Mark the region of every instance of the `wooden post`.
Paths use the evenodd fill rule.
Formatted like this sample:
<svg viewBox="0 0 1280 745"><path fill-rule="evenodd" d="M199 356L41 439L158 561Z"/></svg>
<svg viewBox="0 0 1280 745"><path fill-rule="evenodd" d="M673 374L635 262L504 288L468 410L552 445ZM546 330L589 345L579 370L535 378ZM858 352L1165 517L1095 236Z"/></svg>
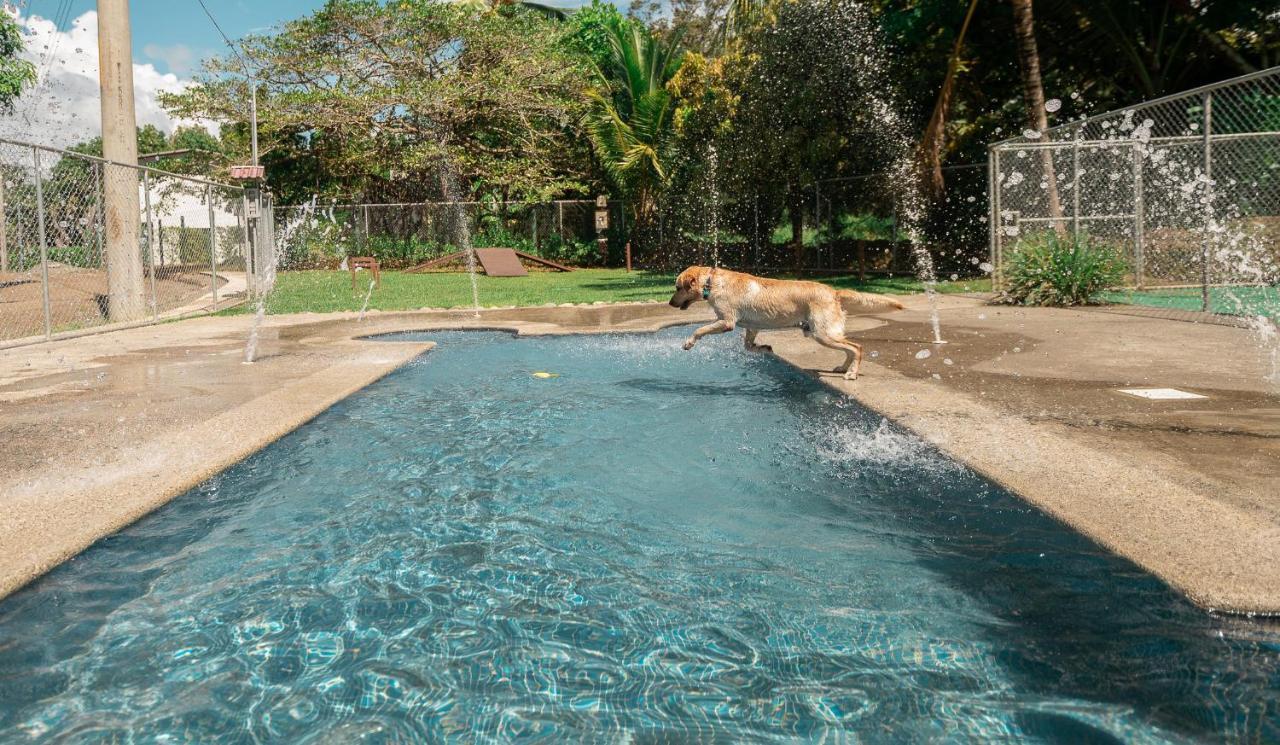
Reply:
<svg viewBox="0 0 1280 745"><path fill-rule="evenodd" d="M632 270L631 242L628 240L625 244L625 254L626 270L629 274Z"/></svg>
<svg viewBox="0 0 1280 745"><path fill-rule="evenodd" d="M866 243L865 239L861 239L856 242L857 248L859 281L866 281Z"/></svg>

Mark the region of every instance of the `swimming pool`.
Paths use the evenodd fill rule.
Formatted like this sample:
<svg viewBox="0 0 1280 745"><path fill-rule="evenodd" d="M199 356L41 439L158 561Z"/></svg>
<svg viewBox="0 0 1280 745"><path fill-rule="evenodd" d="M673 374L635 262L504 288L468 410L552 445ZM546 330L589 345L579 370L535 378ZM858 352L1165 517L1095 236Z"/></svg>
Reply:
<svg viewBox="0 0 1280 745"><path fill-rule="evenodd" d="M499 333L429 333L441 347L0 603L0 739L13 740L353 741L470 740L625 741L863 740L1100 741L1274 740L1280 738L1280 636L1275 626L1205 615L1128 562L1116 558L779 361L739 350L740 338L710 338L692 352L679 351L680 329L653 335L518 339Z"/></svg>

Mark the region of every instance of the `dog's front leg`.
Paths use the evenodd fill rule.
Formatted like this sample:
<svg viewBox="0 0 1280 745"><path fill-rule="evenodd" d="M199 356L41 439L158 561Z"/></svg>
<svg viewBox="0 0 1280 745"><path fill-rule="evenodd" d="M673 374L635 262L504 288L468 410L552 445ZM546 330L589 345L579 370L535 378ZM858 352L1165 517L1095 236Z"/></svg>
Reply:
<svg viewBox="0 0 1280 745"><path fill-rule="evenodd" d="M720 320L696 329L683 345L683 349L687 351L691 349L701 337L711 334L716 334L730 332L734 330L735 326L734 322L725 320Z"/></svg>

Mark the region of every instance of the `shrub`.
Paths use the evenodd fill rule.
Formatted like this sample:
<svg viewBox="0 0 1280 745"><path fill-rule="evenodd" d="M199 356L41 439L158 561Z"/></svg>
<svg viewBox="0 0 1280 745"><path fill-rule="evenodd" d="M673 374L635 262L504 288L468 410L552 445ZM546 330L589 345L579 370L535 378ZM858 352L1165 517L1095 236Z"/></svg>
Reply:
<svg viewBox="0 0 1280 745"><path fill-rule="evenodd" d="M1089 304L1099 293L1122 284L1127 271L1127 265L1120 251L1108 244L1090 241L1084 237L1062 236L1053 231L1029 236L1019 241L1004 267L1004 291L998 301L1033 306L1069 306Z"/></svg>

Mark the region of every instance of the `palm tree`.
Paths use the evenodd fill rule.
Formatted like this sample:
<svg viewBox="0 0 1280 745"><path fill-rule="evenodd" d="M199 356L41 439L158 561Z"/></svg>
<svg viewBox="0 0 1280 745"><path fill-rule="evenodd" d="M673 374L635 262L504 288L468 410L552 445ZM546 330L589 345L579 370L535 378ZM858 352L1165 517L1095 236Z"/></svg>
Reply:
<svg viewBox="0 0 1280 745"><path fill-rule="evenodd" d="M569 14L566 9L542 3L532 2L522 2L518 0L453 0L458 5L469 8L478 13L495 13L508 6L517 6L537 12L552 20L566 20Z"/></svg>
<svg viewBox="0 0 1280 745"><path fill-rule="evenodd" d="M926 184L933 197L938 198L943 197L945 190L945 182L942 167L942 151L945 144L946 124L960 66L961 56L966 36L979 0L971 0L948 62L946 73L920 146L920 155Z"/></svg>
<svg viewBox="0 0 1280 745"><path fill-rule="evenodd" d="M1014 13L1015 36L1017 41L1019 63L1022 73L1024 101L1026 106L1029 126L1039 134L1048 129L1048 123L1035 30L1032 0L1011 0ZM1063 214L1052 159L1052 149L1041 149L1042 175L1047 185L1048 208L1055 230L1062 232L1066 229L1062 221Z"/></svg>
<svg viewBox="0 0 1280 745"><path fill-rule="evenodd" d="M657 208L657 197L669 178L668 164L673 137L673 119L676 107L674 97L666 86L679 69L683 59L678 36L665 41L656 37L641 24L626 22L610 26L611 60L610 69L597 70L600 87L590 93L592 104L585 121L585 127L601 166L619 191L632 200L637 223L647 223Z"/></svg>

